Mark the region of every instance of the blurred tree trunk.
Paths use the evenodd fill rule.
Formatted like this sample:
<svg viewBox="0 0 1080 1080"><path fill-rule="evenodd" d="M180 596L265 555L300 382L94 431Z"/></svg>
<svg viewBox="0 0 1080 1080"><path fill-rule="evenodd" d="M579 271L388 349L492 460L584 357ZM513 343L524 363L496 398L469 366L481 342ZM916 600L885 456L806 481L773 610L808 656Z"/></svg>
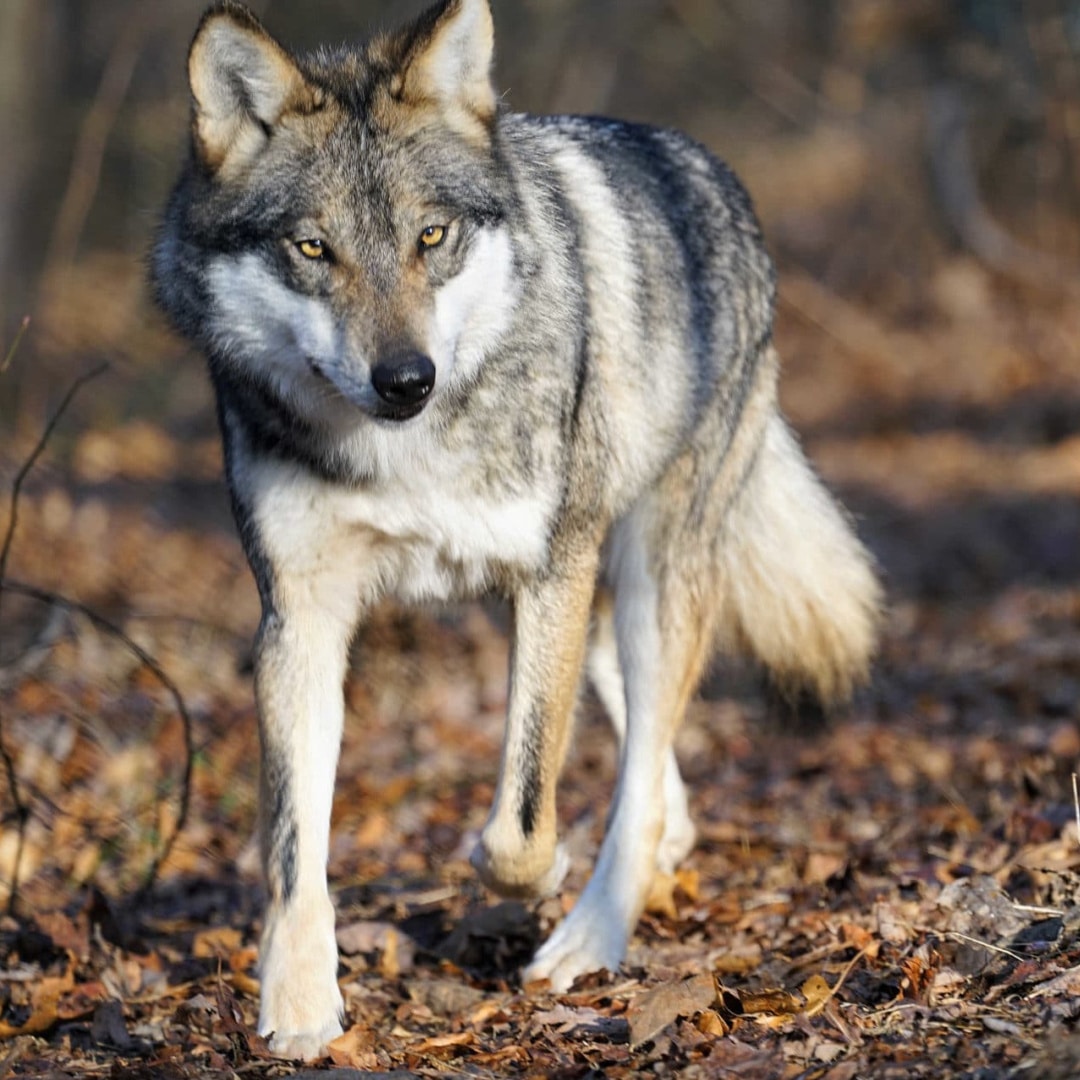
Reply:
<svg viewBox="0 0 1080 1080"><path fill-rule="evenodd" d="M1 0L0 5L0 147L4 147L4 162L0 170L0 349L6 347L32 293L32 274L26 271L20 252L21 243L27 240L20 229L22 198L34 169L40 140L35 137L35 124L40 117L46 91L49 66L42 53L52 5L48 0ZM36 268L39 259L35 257L29 261Z"/></svg>

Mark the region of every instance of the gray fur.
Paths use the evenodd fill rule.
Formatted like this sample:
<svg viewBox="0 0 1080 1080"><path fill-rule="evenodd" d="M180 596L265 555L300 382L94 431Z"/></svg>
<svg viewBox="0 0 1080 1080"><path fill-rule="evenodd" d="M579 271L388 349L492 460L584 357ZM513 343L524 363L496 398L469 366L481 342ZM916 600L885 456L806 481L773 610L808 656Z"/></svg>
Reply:
<svg viewBox="0 0 1080 1080"><path fill-rule="evenodd" d="M502 892L531 896L557 887L566 860L555 844L555 788L596 605L604 628L593 650L624 753L608 837L586 894L526 972L562 987L583 971L618 965L657 866L669 871L693 839L670 739L714 645L750 650L786 679L837 697L866 671L879 597L869 561L777 414L772 326L776 281L748 195L728 168L683 134L593 117L527 117L499 109L488 81L492 32L486 0L443 0L404 31L362 47L293 58L231 1L208 11L192 47L193 151L168 207L152 260L157 296L180 330L205 349L218 400L234 514L264 602L256 663L263 755L264 860L271 893L263 944L262 1030L282 1055L314 1056L339 1028L332 913L324 886L329 794L343 709L337 691L354 625L382 595L425 601L499 591L513 601L515 628L507 734L495 804L473 860L483 879ZM431 355L436 384L407 417L371 380L376 367Z"/></svg>

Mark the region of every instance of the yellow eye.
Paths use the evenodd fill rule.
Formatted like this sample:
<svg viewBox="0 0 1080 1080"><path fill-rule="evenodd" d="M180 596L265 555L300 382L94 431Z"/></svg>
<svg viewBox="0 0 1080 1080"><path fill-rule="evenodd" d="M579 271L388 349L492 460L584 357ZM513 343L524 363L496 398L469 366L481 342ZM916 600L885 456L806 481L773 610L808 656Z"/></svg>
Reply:
<svg viewBox="0 0 1080 1080"><path fill-rule="evenodd" d="M297 242L296 246L303 255L308 259L317 260L324 258L326 253L324 245L322 241L318 239L306 239Z"/></svg>
<svg viewBox="0 0 1080 1080"><path fill-rule="evenodd" d="M445 238L446 234L446 227L441 225L429 225L420 233L419 243L422 248L431 249L439 246Z"/></svg>

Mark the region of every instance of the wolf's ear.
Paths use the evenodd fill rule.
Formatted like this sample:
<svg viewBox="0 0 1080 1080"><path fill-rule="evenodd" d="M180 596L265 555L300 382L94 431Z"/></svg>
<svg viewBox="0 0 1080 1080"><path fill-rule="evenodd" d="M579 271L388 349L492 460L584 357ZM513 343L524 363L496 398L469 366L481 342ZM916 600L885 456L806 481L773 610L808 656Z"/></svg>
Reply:
<svg viewBox="0 0 1080 1080"><path fill-rule="evenodd" d="M477 121L486 126L495 114L497 101L491 78L494 44L494 27L488 0L445 0L424 14L416 25L406 54L401 86L402 96L407 100L418 103L431 102L441 107L450 121L463 123L468 127L475 127Z"/></svg>
<svg viewBox="0 0 1080 1080"><path fill-rule="evenodd" d="M290 56L265 30L253 14L239 4L227 1L214 6L204 16L189 51L188 72L194 103L193 137L198 158L212 172L229 175L251 161L265 144L273 127L287 111L311 102L312 92Z"/></svg>

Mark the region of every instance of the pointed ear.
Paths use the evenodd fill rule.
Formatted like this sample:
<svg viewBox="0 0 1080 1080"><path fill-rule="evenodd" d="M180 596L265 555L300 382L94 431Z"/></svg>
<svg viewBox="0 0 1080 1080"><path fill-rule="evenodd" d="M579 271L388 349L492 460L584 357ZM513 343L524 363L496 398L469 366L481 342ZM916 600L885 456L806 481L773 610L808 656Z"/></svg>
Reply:
<svg viewBox="0 0 1080 1080"><path fill-rule="evenodd" d="M442 107L448 119L464 121L468 127L475 127L477 121L486 126L495 115L497 100L491 77L494 46L494 28L488 0L448 0L423 14L415 27L406 56L403 74L402 97L410 102L432 102Z"/></svg>
<svg viewBox="0 0 1080 1080"><path fill-rule="evenodd" d="M188 60L189 82L194 101L193 138L198 159L212 172L230 176L254 159L267 141L269 133L286 111L313 103L313 93L288 53L268 34L253 14L237 3L223 2L210 9L204 16L192 44Z"/></svg>

